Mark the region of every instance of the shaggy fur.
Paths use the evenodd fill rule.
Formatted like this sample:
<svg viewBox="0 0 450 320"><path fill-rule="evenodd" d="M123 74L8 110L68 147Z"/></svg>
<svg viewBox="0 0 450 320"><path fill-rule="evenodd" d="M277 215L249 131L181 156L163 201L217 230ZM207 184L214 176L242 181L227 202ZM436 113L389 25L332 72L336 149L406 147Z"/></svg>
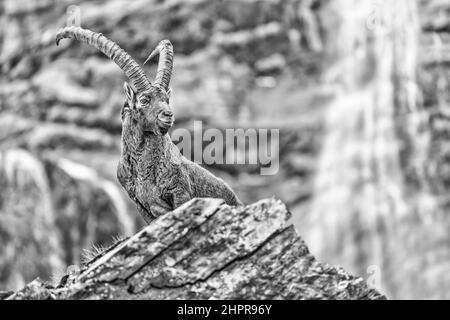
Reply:
<svg viewBox="0 0 450 320"><path fill-rule="evenodd" d="M221 179L216 177L203 168L185 158L171 140L167 132L174 122L174 118L169 102L170 92L165 92L162 88L155 86L150 90L136 93L126 82L124 87L127 98L122 110L122 151L117 173L118 179L136 205L140 213L147 223L193 198L200 197L223 198L227 204L234 206L242 205L242 203L228 185Z"/></svg>

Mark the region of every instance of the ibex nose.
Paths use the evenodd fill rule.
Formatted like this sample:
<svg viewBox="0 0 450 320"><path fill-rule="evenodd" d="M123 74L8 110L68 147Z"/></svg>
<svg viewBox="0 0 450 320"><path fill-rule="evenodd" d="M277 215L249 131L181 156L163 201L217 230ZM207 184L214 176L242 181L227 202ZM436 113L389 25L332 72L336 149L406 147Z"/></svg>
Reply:
<svg viewBox="0 0 450 320"><path fill-rule="evenodd" d="M163 116L168 117L172 117L173 116L173 112L169 111L163 111L162 114Z"/></svg>

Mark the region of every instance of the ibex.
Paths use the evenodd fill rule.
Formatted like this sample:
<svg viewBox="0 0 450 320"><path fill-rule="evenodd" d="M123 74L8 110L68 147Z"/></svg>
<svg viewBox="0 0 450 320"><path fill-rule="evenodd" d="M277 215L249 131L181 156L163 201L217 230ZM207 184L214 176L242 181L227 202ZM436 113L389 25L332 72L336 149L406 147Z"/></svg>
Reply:
<svg viewBox="0 0 450 320"><path fill-rule="evenodd" d="M171 42L167 40L161 41L144 63L157 57L159 58L155 82L151 82L137 62L124 50L115 43L99 33L78 27L65 27L58 32L56 38L56 45L62 38L73 38L86 43L96 48L116 63L124 72L133 85L134 89L125 81L124 86L126 100L122 109L122 149L117 171L118 180L136 204L139 212L147 223L193 198L200 197L222 198L228 204L232 206L238 206L242 204L229 185L200 166L186 159L180 152L169 136L168 131L174 123L174 117L172 109L169 103L170 93L169 85L173 66L173 48Z"/></svg>

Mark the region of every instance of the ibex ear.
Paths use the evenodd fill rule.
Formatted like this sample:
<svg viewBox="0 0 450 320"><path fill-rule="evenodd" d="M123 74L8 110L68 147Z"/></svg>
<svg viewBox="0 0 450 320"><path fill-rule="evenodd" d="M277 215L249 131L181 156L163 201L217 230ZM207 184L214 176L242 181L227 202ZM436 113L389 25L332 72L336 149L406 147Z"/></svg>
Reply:
<svg viewBox="0 0 450 320"><path fill-rule="evenodd" d="M124 86L123 84L125 95L126 93L127 102L130 107L134 106L135 98L135 93L131 87L127 82L124 82Z"/></svg>

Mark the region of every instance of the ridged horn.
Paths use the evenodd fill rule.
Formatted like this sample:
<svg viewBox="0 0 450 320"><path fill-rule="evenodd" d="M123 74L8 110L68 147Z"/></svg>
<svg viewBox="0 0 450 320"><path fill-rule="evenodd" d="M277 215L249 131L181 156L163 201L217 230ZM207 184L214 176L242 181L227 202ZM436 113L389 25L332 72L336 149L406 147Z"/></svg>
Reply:
<svg viewBox="0 0 450 320"><path fill-rule="evenodd" d="M157 56L159 56L159 60L158 65L156 77L153 85L163 88L166 92L168 90L171 78L173 66L173 46L169 40L162 40L158 45L148 57L144 63L144 64L150 60L154 59Z"/></svg>
<svg viewBox="0 0 450 320"><path fill-rule="evenodd" d="M56 36L56 45L58 45L61 40L65 38L74 38L95 47L109 58L113 60L125 73L134 86L137 91L143 91L148 90L153 86L138 63L132 59L130 55L118 45L101 34L80 27L70 26L59 30Z"/></svg>

